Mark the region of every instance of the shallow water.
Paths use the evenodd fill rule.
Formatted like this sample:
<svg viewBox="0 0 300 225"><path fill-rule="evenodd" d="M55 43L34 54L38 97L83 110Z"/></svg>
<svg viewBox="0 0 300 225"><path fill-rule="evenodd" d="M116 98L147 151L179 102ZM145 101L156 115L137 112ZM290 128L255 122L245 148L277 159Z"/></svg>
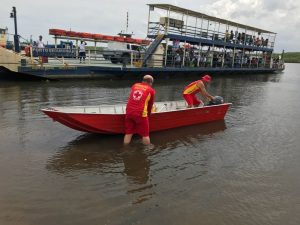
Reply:
<svg viewBox="0 0 300 225"><path fill-rule="evenodd" d="M273 224L300 224L300 149L300 109L298 105L300 94L300 64L287 64L285 73L276 74L219 76L214 78L208 90L215 95L223 96L226 101L234 103L223 121L175 129L151 134L152 145L145 148L137 137L129 147L122 147L122 136L91 135L78 132L53 121L41 113L38 109L49 106L108 104L121 103L127 100L132 81L94 81L30 82L22 83L0 82L0 224L10 225L15 224L71 225L82 224L201 224L209 225L214 224ZM172 80L156 80L154 86L157 92L156 101L181 99L182 88L193 78Z"/></svg>

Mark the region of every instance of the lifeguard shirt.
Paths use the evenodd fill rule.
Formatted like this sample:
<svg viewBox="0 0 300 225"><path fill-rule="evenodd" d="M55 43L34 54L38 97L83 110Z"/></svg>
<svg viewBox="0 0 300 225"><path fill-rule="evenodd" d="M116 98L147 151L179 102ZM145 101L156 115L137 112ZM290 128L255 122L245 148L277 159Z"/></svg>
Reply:
<svg viewBox="0 0 300 225"><path fill-rule="evenodd" d="M195 81L191 83L187 86L184 88L183 94L196 94L200 92L200 89L197 84L199 81L203 82L200 80L196 80L198 81Z"/></svg>
<svg viewBox="0 0 300 225"><path fill-rule="evenodd" d="M152 87L145 83L137 83L132 86L128 101L126 108L126 114L134 115L143 117L147 117L151 112L154 100L155 91Z"/></svg>

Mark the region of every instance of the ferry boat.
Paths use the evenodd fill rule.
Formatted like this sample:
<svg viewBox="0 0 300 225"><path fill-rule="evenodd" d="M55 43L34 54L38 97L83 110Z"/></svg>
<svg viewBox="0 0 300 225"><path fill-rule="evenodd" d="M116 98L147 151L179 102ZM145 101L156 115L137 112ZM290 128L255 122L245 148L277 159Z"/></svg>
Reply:
<svg viewBox="0 0 300 225"><path fill-rule="evenodd" d="M32 47L30 57L23 57L22 63L16 64L11 70L18 73L35 75L40 77L57 79L97 77L115 79L132 79L135 75L140 76L148 72L157 78L163 78L167 76L184 76L188 74L195 74L200 75L206 73L214 74L239 73L270 73L284 70L284 62L273 59L273 54L276 36L275 32L208 15L203 13L168 4L148 4L149 8L147 31L147 38L143 39L121 36L115 36L57 29L50 29L48 34L53 35L55 43L59 40L72 40L76 43L74 49L62 51L61 49L47 49L39 50ZM146 46L146 50L131 52L129 60L118 60L123 63L113 63L103 57L103 50L96 47L98 43L107 43L109 42L135 43ZM78 55L78 45L81 40L92 43L94 48L87 50L85 64L79 64ZM49 57L49 63L37 62L37 56ZM73 58L66 57L69 50ZM8 64L1 63L6 69Z"/></svg>

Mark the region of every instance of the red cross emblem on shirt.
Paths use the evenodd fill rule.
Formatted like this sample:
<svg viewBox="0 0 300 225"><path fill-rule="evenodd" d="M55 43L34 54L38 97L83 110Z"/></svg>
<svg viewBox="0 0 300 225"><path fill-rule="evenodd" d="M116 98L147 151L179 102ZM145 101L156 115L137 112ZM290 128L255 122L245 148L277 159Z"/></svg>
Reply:
<svg viewBox="0 0 300 225"><path fill-rule="evenodd" d="M140 90L135 90L133 94L133 99L138 101L139 100L140 100L143 94Z"/></svg>

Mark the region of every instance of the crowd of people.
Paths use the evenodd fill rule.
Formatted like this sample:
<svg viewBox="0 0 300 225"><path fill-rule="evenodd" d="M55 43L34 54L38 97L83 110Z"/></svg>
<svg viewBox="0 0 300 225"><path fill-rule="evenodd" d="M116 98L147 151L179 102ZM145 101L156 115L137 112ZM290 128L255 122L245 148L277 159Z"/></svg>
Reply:
<svg viewBox="0 0 300 225"><path fill-rule="evenodd" d="M249 67L253 68L258 67L269 67L271 62L271 55L264 53L261 56L257 55L252 55L248 52L243 54L243 51L236 51L233 55L233 51L221 52L215 51L211 51L210 48L208 50L199 52L199 50L193 47L184 49L179 47L176 51L168 51L167 66L176 67L224 67L228 68L237 67Z"/></svg>
<svg viewBox="0 0 300 225"><path fill-rule="evenodd" d="M268 38L264 39L262 35L259 32L257 36L253 35L250 35L243 32L242 33L237 31L233 32L233 30L230 31L226 30L224 40L227 42L241 44L250 45L260 47L267 47L269 43L269 39Z"/></svg>
<svg viewBox="0 0 300 225"><path fill-rule="evenodd" d="M234 58L232 53L224 53L214 52L210 51L210 47L205 51L201 51L201 54L199 56L199 49L191 47L191 45L187 44L184 46L180 45L180 41L173 41L172 52L168 52L168 59L167 59L169 66L182 67L182 66L195 67L208 67L212 66L215 67L219 66L232 67L236 67L240 65L245 65L252 66L257 58L257 63L259 66L263 65L262 61L264 60L259 57L251 57L250 54L246 55L242 57L240 53L235 53ZM265 39L261 34L262 33L257 33L257 36L253 35L246 34L245 32L231 31L226 30L224 37L221 40L232 43L237 44L249 45L259 47L268 47L270 43L268 38ZM213 35L214 40L218 35ZM235 62L233 62L233 57L234 59Z"/></svg>

